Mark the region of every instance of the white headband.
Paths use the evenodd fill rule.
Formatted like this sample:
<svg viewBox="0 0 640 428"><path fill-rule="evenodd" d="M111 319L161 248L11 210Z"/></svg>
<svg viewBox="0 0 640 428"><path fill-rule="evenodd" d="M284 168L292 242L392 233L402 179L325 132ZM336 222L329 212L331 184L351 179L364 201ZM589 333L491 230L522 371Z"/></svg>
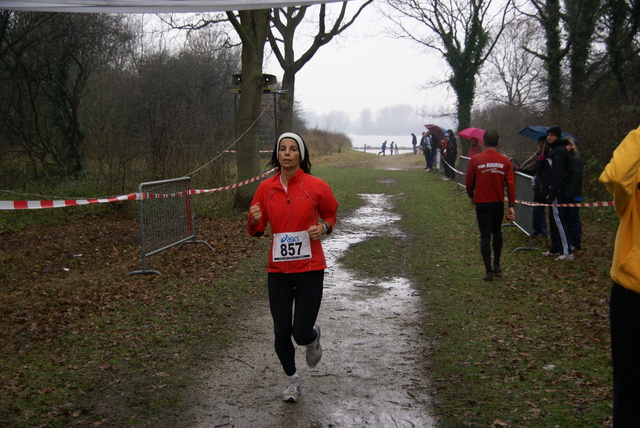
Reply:
<svg viewBox="0 0 640 428"><path fill-rule="evenodd" d="M301 153L301 157L300 161L302 162L305 159L306 151L304 143L302 139L298 134L290 132L286 132L281 135L278 140L276 148L276 153L279 153L280 143L283 139L288 138L294 139L298 144L300 153Z"/></svg>

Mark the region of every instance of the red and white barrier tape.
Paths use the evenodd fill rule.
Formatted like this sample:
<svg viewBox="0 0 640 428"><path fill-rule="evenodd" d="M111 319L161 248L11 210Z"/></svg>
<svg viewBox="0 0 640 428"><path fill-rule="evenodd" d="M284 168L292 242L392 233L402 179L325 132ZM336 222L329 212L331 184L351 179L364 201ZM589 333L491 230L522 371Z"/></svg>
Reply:
<svg viewBox="0 0 640 428"><path fill-rule="evenodd" d="M458 170L454 167L449 164L445 159L444 155L441 152L441 161L443 162L452 170L456 173L462 175L466 175L466 173Z"/></svg>
<svg viewBox="0 0 640 428"><path fill-rule="evenodd" d="M61 200L39 201L0 201L0 210L44 209L47 208L57 208L102 203L132 200L137 200L158 199L201 194L228 190L243 186L264 178L273 173L276 169L274 168L258 176L230 185L214 189L192 190L168 194L160 194L144 192L105 198L86 199L76 200Z"/></svg>
<svg viewBox="0 0 640 428"><path fill-rule="evenodd" d="M614 206L613 201L600 202L586 203L575 203L553 204L549 204L526 201L516 200L515 203L530 206L545 206L568 207L599 207Z"/></svg>
<svg viewBox="0 0 640 428"><path fill-rule="evenodd" d="M271 150L259 150L259 153L273 153L273 151ZM226 150L223 152L228 153L237 153L237 150Z"/></svg>
<svg viewBox="0 0 640 428"><path fill-rule="evenodd" d="M528 201L516 200L515 203L530 206L545 206L568 207L601 207L614 206L613 201L600 202L586 203L574 203L554 204L550 204L540 203ZM459 171L446 162L442 156L442 161L450 167L455 172L462 175L466 175L466 173Z"/></svg>

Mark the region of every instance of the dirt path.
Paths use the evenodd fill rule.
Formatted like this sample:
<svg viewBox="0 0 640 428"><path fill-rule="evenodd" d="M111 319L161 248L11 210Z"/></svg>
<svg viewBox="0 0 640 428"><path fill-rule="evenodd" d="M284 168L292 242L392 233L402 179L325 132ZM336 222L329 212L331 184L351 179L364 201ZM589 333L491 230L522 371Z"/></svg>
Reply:
<svg viewBox="0 0 640 428"><path fill-rule="evenodd" d="M436 426L431 414L431 400L427 393L428 381L424 354L427 344L420 324L423 318L418 296L407 279L395 278L387 282L353 276L336 262L349 246L377 234L392 234L400 237L402 233L393 223L400 218L392 211L393 201L384 195L362 195L366 203L350 218L342 218L333 235L325 239L323 243L330 267L325 278L325 292L318 323L322 328L323 359L315 369L309 369L304 362L304 348L297 347L297 362L303 390L303 399L297 404L284 403L280 398L286 379L273 349L272 323L266 300L249 312L238 327L239 338L201 377L202 382L194 389L195 404L182 419L185 426L210 427L427 427Z"/></svg>

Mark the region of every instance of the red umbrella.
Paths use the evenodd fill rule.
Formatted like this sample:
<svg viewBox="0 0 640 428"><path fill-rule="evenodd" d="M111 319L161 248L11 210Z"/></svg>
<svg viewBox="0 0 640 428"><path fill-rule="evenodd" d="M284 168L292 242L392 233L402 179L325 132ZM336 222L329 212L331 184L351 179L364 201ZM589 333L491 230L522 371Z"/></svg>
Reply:
<svg viewBox="0 0 640 428"><path fill-rule="evenodd" d="M435 136L439 139L445 138L444 137L446 131L442 128L439 126L431 124L427 124L429 125L424 125L432 134L437 135Z"/></svg>
<svg viewBox="0 0 640 428"><path fill-rule="evenodd" d="M483 141L485 132L485 130L478 128L471 127L463 130L458 133L458 135L465 138L471 140L469 139L475 138L479 140L479 141Z"/></svg>

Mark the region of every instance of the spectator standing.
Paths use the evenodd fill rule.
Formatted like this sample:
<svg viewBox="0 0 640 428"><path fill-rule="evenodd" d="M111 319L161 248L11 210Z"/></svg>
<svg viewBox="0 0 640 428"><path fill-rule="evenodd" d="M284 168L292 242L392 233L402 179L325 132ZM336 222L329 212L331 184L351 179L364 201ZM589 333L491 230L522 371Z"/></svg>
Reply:
<svg viewBox="0 0 640 428"><path fill-rule="evenodd" d="M448 130L449 138L447 146L448 146L447 155L447 161L450 166L449 177L450 181L455 179L455 172L454 170L457 158L458 153L457 144L457 140L452 130Z"/></svg>
<svg viewBox="0 0 640 428"><path fill-rule="evenodd" d="M438 155L439 155L438 148L438 140L436 135L432 133L431 132L429 136L431 149L430 164L433 168L434 166L438 169L440 169L440 165Z"/></svg>
<svg viewBox="0 0 640 428"><path fill-rule="evenodd" d="M599 179L613 196L615 210L620 220L615 241L613 257L610 272L613 283L610 296L610 327L613 374L613 426L617 428L636 427L640 419L640 237L640 171L640 128L630 132L613 153L613 157L602 173Z"/></svg>
<svg viewBox="0 0 640 428"><path fill-rule="evenodd" d="M452 130L448 130L446 147L445 152L445 178L448 181L455 179L455 173L454 169L457 158L457 143L456 138Z"/></svg>
<svg viewBox="0 0 640 428"><path fill-rule="evenodd" d="M476 209L476 215L480 233L480 248L485 270L484 281L492 281L494 274L501 274L500 260L503 243L501 226L504 213L504 190L506 184L507 190L509 212L507 216L511 222L515 219L515 178L511 160L496 151L500 140L497 132L488 130L485 134L484 139L486 148L482 153L474 156L469 160L465 181L467 193ZM492 248L493 250L493 264L492 261Z"/></svg>
<svg viewBox="0 0 640 428"><path fill-rule="evenodd" d="M424 156L426 165L424 169L427 171L432 171L431 155L430 157L431 151L430 132L423 132L422 138L420 144L421 149Z"/></svg>
<svg viewBox="0 0 640 428"><path fill-rule="evenodd" d="M394 142L392 141L390 145L390 156L392 156L394 152Z"/></svg>
<svg viewBox="0 0 640 428"><path fill-rule="evenodd" d="M543 183L547 183L547 187L550 181L551 167L546 159L549 153L546 136L543 136L538 139L538 150L526 161L523 164L519 171L526 174L534 177L533 201L542 204L546 204L547 198L547 190ZM543 205L533 206L532 233L535 236L547 237L546 207Z"/></svg>
<svg viewBox="0 0 640 428"><path fill-rule="evenodd" d="M569 155L561 136L561 128L557 126L552 126L547 133L547 141L550 151L546 159L551 169L548 186L544 182L543 185L547 191L547 198L546 203L551 205L549 211L549 226L551 241L551 248L542 254L546 256L557 256L556 260L572 260L576 257L571 252L566 224L563 220L566 216L564 212L566 208L556 206L559 204L569 203L565 196L565 190L568 179L569 171L568 167L569 159Z"/></svg>
<svg viewBox="0 0 640 428"><path fill-rule="evenodd" d="M471 145L468 151L467 157L468 155L469 159L475 155L482 153L482 147L479 142L480 141L476 138L471 138Z"/></svg>
<svg viewBox="0 0 640 428"><path fill-rule="evenodd" d="M570 176L565 189L565 199L575 203L583 202L582 188L583 164L574 140L570 136L564 139L566 148L569 154L569 158L568 167ZM580 207L567 207L564 210L566 224L569 237L569 242L572 252L581 249L582 227L580 217Z"/></svg>
<svg viewBox="0 0 640 428"><path fill-rule="evenodd" d="M441 146L440 155L440 159L442 163L442 167L444 172L444 177L442 177L442 180L447 181L449 180L449 167L447 163L447 159L448 139L449 141L448 135L444 134L446 135L440 140L440 148Z"/></svg>
<svg viewBox="0 0 640 428"><path fill-rule="evenodd" d="M415 134L411 132L412 140L413 154L416 155L417 153L417 138Z"/></svg>

